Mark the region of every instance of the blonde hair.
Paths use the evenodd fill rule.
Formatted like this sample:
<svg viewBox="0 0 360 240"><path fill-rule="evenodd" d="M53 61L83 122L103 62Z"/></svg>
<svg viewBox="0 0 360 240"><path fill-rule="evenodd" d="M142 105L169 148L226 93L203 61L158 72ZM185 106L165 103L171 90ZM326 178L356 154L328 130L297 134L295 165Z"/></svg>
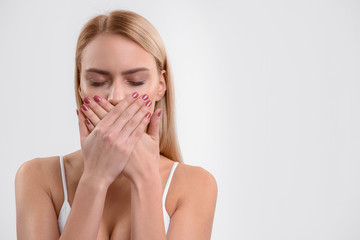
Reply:
<svg viewBox="0 0 360 240"><path fill-rule="evenodd" d="M159 73L163 70L167 71L164 74L167 89L163 97L155 105L155 109L162 108L162 119L160 125L160 154L174 161L183 163L177 137L175 125L174 97L173 80L170 66L164 44L159 34L152 24L143 17L131 11L125 10L118 10L110 12L106 15L99 15L89 20L84 26L81 31L77 41L75 61L76 62L75 71L75 91L76 103L78 108L84 103L78 91L80 83L81 63L81 58L83 50L91 40L95 38L98 34L105 33L111 33L120 35L129 39L135 42L145 50L154 56Z"/></svg>

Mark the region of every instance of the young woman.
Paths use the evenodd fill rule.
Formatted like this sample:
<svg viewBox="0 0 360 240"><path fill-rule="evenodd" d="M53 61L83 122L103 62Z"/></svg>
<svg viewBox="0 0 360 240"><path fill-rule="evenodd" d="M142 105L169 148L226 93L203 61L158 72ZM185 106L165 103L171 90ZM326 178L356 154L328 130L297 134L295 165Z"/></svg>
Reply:
<svg viewBox="0 0 360 240"><path fill-rule="evenodd" d="M210 239L217 198L217 185L213 176L202 168L184 164L181 158L174 125L174 95L172 78L164 45L157 31L146 19L131 11L114 11L106 15L100 15L90 20L81 31L76 48L75 89L78 110L81 149L67 155L33 159L24 163L17 172L15 182L17 218L17 235L19 240L83 239L90 240L120 239L173 240Z"/></svg>

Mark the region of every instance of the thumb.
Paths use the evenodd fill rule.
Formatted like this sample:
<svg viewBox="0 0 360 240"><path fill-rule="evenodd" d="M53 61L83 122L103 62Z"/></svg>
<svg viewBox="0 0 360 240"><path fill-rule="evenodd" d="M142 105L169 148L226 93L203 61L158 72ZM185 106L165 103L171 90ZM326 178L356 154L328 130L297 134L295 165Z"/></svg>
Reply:
<svg viewBox="0 0 360 240"><path fill-rule="evenodd" d="M79 130L80 136L81 147L83 147L83 142L84 142L86 138L90 133L86 125L85 124L85 120L86 118L82 111L81 111L78 109L76 109L76 110L78 117Z"/></svg>
<svg viewBox="0 0 360 240"><path fill-rule="evenodd" d="M158 110L155 110L151 117L150 122L147 133L154 139L158 141L159 141L160 136L159 131L160 127L161 115L162 110L160 109L156 109Z"/></svg>

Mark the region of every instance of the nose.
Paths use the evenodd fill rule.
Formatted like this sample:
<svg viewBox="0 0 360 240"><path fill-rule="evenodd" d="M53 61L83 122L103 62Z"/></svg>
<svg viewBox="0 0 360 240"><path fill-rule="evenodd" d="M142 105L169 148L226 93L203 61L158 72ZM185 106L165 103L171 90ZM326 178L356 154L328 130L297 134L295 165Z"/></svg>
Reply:
<svg viewBox="0 0 360 240"><path fill-rule="evenodd" d="M119 81L114 81L111 87L110 86L110 91L108 96L108 100L111 104L116 105L123 99L125 98L126 92L125 88L121 86L121 84L117 82Z"/></svg>

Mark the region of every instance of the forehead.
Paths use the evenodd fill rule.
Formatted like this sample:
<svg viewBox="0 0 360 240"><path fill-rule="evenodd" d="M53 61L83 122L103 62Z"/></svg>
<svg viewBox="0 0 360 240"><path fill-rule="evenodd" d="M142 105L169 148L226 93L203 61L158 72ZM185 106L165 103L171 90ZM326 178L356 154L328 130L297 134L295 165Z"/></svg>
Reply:
<svg viewBox="0 0 360 240"><path fill-rule="evenodd" d="M82 64L82 71L86 68L93 67L101 68L105 70L115 70L119 71L137 67L146 67L152 70L156 70L156 63L154 57L140 46L138 44L127 38L119 35L113 34L100 34L87 44L82 53L81 66Z"/></svg>

